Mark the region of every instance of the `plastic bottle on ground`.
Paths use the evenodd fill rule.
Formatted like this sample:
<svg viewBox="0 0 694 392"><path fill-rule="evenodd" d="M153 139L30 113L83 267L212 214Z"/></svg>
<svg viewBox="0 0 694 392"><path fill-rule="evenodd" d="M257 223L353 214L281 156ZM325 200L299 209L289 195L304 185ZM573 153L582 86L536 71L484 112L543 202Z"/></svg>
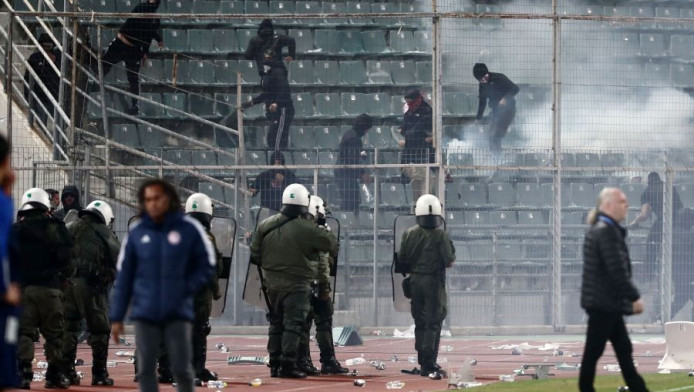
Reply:
<svg viewBox="0 0 694 392"><path fill-rule="evenodd" d="M223 381L217 380L212 380L214 381L209 381L207 384L207 388L210 389L222 389L226 387L227 385L228 384Z"/></svg>
<svg viewBox="0 0 694 392"><path fill-rule="evenodd" d="M395 381L391 381L386 383L386 389L392 390L393 389L402 389L405 385L405 383L401 381L397 380Z"/></svg>
<svg viewBox="0 0 694 392"><path fill-rule="evenodd" d="M366 359L362 357L359 357L355 358L349 359L345 361L346 366L353 366L362 364L366 363Z"/></svg>

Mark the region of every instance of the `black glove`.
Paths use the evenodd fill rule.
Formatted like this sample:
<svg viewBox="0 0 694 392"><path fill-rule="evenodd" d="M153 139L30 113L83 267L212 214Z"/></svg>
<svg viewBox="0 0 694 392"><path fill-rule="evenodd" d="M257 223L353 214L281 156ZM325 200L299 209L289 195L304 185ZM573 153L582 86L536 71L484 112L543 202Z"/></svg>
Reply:
<svg viewBox="0 0 694 392"><path fill-rule="evenodd" d="M320 217L318 218L317 219L317 224L320 226L325 226L327 221L325 217Z"/></svg>

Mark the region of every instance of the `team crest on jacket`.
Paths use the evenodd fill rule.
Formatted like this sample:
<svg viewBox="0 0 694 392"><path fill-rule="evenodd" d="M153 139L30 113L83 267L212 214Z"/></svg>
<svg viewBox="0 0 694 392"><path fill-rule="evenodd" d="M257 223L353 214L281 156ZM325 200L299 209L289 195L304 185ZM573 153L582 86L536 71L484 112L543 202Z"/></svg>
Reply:
<svg viewBox="0 0 694 392"><path fill-rule="evenodd" d="M146 235L141 238L141 243L143 244L147 244L151 242L150 236Z"/></svg>
<svg viewBox="0 0 694 392"><path fill-rule="evenodd" d="M171 245L178 245L181 241L181 237L180 233L174 230L168 233L168 240Z"/></svg>

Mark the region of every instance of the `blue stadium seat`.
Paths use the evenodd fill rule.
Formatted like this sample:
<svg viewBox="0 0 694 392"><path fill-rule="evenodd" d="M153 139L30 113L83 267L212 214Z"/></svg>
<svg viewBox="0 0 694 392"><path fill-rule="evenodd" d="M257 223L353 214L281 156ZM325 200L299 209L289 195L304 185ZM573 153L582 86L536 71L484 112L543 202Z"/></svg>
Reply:
<svg viewBox="0 0 694 392"><path fill-rule="evenodd" d="M492 183L488 185L489 203L495 206L502 207L511 207L515 205L517 197L516 192L512 184L508 183Z"/></svg>
<svg viewBox="0 0 694 392"><path fill-rule="evenodd" d="M297 93L293 95L295 111L295 116L298 118L310 118L314 116L314 108L312 95L309 93Z"/></svg>
<svg viewBox="0 0 694 392"><path fill-rule="evenodd" d="M358 32L350 30L340 30L338 35L338 39L340 44L340 53L348 54L351 55L364 53L364 46L363 39L362 35Z"/></svg>
<svg viewBox="0 0 694 392"><path fill-rule="evenodd" d="M337 30L325 29L319 29L315 31L315 45L316 50L326 54L337 54L341 52L340 43L340 36Z"/></svg>
<svg viewBox="0 0 694 392"><path fill-rule="evenodd" d="M188 80L195 84L208 85L214 84L217 80L215 77L216 68L214 64L211 60L192 60L188 62Z"/></svg>
<svg viewBox="0 0 694 392"><path fill-rule="evenodd" d="M316 83L316 76L314 70L314 65L312 61L296 60L289 64L289 71L290 83L293 85L311 85Z"/></svg>
<svg viewBox="0 0 694 392"><path fill-rule="evenodd" d="M342 116L342 105L339 93L319 93L314 96L315 100L316 110L316 115L323 116L329 118L338 118Z"/></svg>
<svg viewBox="0 0 694 392"><path fill-rule="evenodd" d="M640 54L643 56L652 57L656 57L665 56L667 53L665 39L664 35L659 33L643 33L639 35L640 45Z"/></svg>
<svg viewBox="0 0 694 392"><path fill-rule="evenodd" d="M137 131L137 127L133 124L121 124L117 125L111 125L111 139L117 143L123 144L132 147L139 147L141 144L138 135Z"/></svg>
<svg viewBox="0 0 694 392"><path fill-rule="evenodd" d="M338 128L334 127L316 127L314 133L317 145L322 149L326 149L335 150L339 145L341 136Z"/></svg>
<svg viewBox="0 0 694 392"><path fill-rule="evenodd" d="M181 118L185 115L173 109L176 109L185 113L188 109L187 104L187 95L184 93L163 93L162 96L164 105L168 106L165 112L166 116L172 118Z"/></svg>
<svg viewBox="0 0 694 392"><path fill-rule="evenodd" d="M295 38L296 45L296 49L298 53L307 53L313 50L313 46L314 44L312 35L310 29L293 29L289 31L289 37Z"/></svg>
<svg viewBox="0 0 694 392"><path fill-rule="evenodd" d="M154 129L150 126L144 125L139 125L138 130L138 138L142 146L146 148L160 148L166 146L163 133L159 131Z"/></svg>
<svg viewBox="0 0 694 392"><path fill-rule="evenodd" d="M226 86L233 86L237 84L237 79L238 63L234 60L214 60L215 76L216 76L215 81L218 85L219 84Z"/></svg>
<svg viewBox="0 0 694 392"><path fill-rule="evenodd" d="M290 138L292 147L296 149L313 149L317 147L317 146L314 134L315 134L315 128L306 126L295 126L290 129Z"/></svg>
<svg viewBox="0 0 694 392"><path fill-rule="evenodd" d="M237 34L235 30L225 29L213 29L212 32L212 43L214 51L218 53L223 53L223 54L240 52L238 38Z"/></svg>
<svg viewBox="0 0 694 392"><path fill-rule="evenodd" d="M416 70L415 63L410 60L398 60L391 62L391 70L393 82L397 85L410 85L416 83Z"/></svg>
<svg viewBox="0 0 694 392"><path fill-rule="evenodd" d="M389 30L390 47L394 52L409 53L416 52L417 48L416 44L414 40L414 35L412 31L408 30Z"/></svg>
<svg viewBox="0 0 694 392"><path fill-rule="evenodd" d="M392 114L390 98L387 93L375 93L371 94L365 94L365 112L373 116L389 116Z"/></svg>
<svg viewBox="0 0 694 392"><path fill-rule="evenodd" d="M367 111L367 101L364 94L360 93L342 93L341 97L343 110L343 114L349 116L357 116Z"/></svg>
<svg viewBox="0 0 694 392"><path fill-rule="evenodd" d="M362 85L366 83L366 70L363 62L359 60L354 61L344 61L340 62L340 79L342 84L349 85L354 85L358 86Z"/></svg>
<svg viewBox="0 0 694 392"><path fill-rule="evenodd" d="M207 94L203 94L191 93L189 96L189 103L190 113L194 114L200 117L207 118L215 116L215 104L212 96Z"/></svg>
<svg viewBox="0 0 694 392"><path fill-rule="evenodd" d="M484 206L488 204L487 197L487 188L485 184L481 183L468 183L460 185L460 192L462 204L467 207L475 207Z"/></svg>
<svg viewBox="0 0 694 392"><path fill-rule="evenodd" d="M337 61L315 61L314 66L314 70L316 78L317 83L329 86L333 86L340 83L340 75L339 66Z"/></svg>
<svg viewBox="0 0 694 392"><path fill-rule="evenodd" d="M391 63L386 61L374 60L368 60L367 62L366 71L369 84L388 85L392 85L393 81L391 75Z"/></svg>
<svg viewBox="0 0 694 392"><path fill-rule="evenodd" d="M242 76L242 80L243 84L252 85L259 85L260 81L260 77L258 73L256 62L253 60L239 60L238 66Z"/></svg>
<svg viewBox="0 0 694 392"><path fill-rule="evenodd" d="M186 30L176 29L163 29L163 39L165 43L167 49L174 52L184 52L188 51L188 38Z"/></svg>
<svg viewBox="0 0 694 392"><path fill-rule="evenodd" d="M377 54L381 54L387 51L388 49L386 42L386 32L382 30L371 30L367 31L361 32L361 39L363 43L363 47L365 52L372 55Z"/></svg>

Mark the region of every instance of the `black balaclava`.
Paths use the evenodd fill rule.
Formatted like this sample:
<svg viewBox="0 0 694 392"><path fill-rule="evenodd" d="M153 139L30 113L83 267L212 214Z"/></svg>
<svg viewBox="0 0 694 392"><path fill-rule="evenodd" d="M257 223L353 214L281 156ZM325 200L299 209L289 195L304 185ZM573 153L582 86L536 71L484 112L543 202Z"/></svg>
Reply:
<svg viewBox="0 0 694 392"><path fill-rule="evenodd" d="M282 152L278 151L275 151L271 154L269 162L270 165L274 165L275 161L280 161L282 166L286 165L286 161L284 156Z"/></svg>
<svg viewBox="0 0 694 392"><path fill-rule="evenodd" d="M63 209L67 212L73 209L81 209L80 202L80 198L79 191L77 187L73 185L68 185L63 188L61 198L61 202L63 206ZM67 206L65 203L65 199L67 195L72 195L75 199L75 203L71 206Z"/></svg>
<svg viewBox="0 0 694 392"><path fill-rule="evenodd" d="M188 213L188 215L197 220L208 230L212 229L211 228L211 224L212 216L208 214L200 212L190 212L192 213Z"/></svg>
<svg viewBox="0 0 694 392"><path fill-rule="evenodd" d="M487 67L484 63L476 63L473 67L473 74L475 78L475 79L480 80L486 75L490 72L489 71Z"/></svg>
<svg viewBox="0 0 694 392"><path fill-rule="evenodd" d="M261 23L259 27L257 32L258 36L259 36L264 39L268 39L274 36L274 27L272 22L271 19L264 19Z"/></svg>
<svg viewBox="0 0 694 392"><path fill-rule="evenodd" d="M360 114L355 120L352 128L356 131L359 136L364 136L369 129L373 126L373 119L367 114Z"/></svg>

